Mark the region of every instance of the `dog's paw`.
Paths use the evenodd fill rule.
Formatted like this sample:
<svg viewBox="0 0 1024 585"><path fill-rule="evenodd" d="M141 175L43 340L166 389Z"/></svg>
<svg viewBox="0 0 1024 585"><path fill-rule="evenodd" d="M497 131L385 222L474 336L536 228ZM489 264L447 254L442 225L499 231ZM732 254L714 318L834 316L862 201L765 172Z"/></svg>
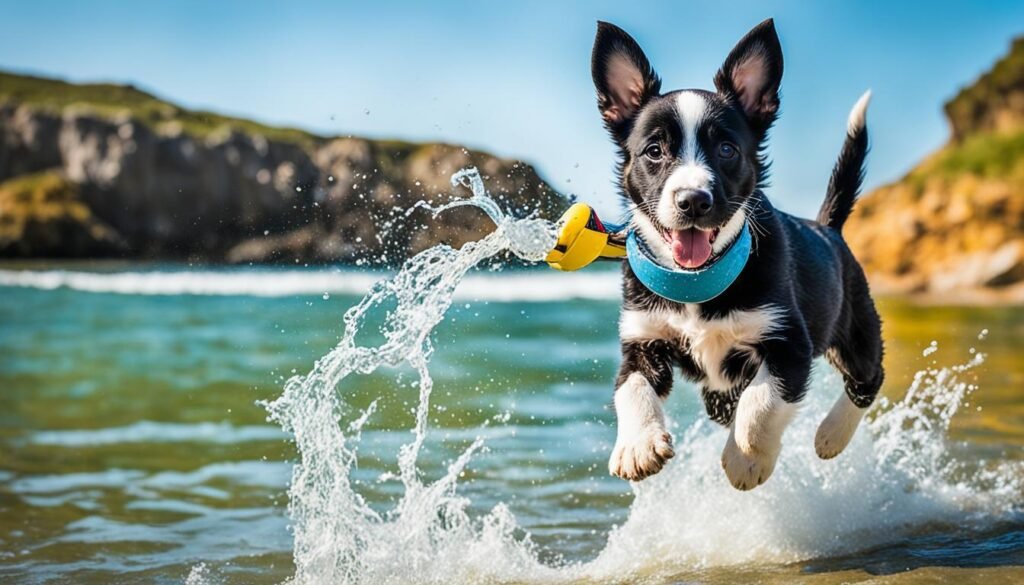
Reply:
<svg viewBox="0 0 1024 585"><path fill-rule="evenodd" d="M736 489L744 491L750 490L762 484L770 477L773 472L779 452L779 448L771 449L762 449L756 446L752 446L746 450L740 448L731 432L723 452L721 462L726 475L730 482Z"/></svg>
<svg viewBox="0 0 1024 585"><path fill-rule="evenodd" d="M659 472L668 460L674 456L671 436L661 425L651 424L631 433L620 433L609 461L609 471L613 475L626 480L639 481Z"/></svg>
<svg viewBox="0 0 1024 585"><path fill-rule="evenodd" d="M844 393L839 399L817 429L815 440L815 449L818 456L822 459L831 459L841 453L846 447L852 438L866 409L857 408Z"/></svg>

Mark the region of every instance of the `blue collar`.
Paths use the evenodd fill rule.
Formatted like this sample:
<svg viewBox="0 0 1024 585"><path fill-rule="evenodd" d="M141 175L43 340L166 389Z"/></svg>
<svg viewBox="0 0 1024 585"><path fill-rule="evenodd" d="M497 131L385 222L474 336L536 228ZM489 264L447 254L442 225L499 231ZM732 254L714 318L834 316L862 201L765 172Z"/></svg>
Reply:
<svg viewBox="0 0 1024 585"><path fill-rule="evenodd" d="M627 258L633 272L646 287L656 294L668 300L680 303L700 303L708 301L720 295L736 280L748 261L752 245L752 240L748 225L744 223L743 228L728 249L707 266L694 270L675 268L665 268L655 261L647 245L635 230L629 230L626 243Z"/></svg>

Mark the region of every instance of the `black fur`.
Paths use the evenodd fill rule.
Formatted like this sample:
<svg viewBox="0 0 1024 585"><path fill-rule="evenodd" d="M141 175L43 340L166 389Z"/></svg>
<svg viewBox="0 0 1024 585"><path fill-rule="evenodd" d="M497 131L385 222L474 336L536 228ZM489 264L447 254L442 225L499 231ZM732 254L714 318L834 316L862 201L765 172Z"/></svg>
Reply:
<svg viewBox="0 0 1024 585"><path fill-rule="evenodd" d="M664 340L651 340L640 342L627 342L622 344L622 366L616 382L617 387L622 385L628 376L634 373L640 373L652 386L657 394L662 397L667 396L671 390L673 378L672 369L673 365L679 362L681 357L679 348Z"/></svg>
<svg viewBox="0 0 1024 585"><path fill-rule="evenodd" d="M755 352L734 348L729 350L722 362L720 369L726 378L732 381L737 387L745 387L754 377L761 362L760 356Z"/></svg>
<svg viewBox="0 0 1024 585"><path fill-rule="evenodd" d="M775 209L762 191L769 175L765 149L768 132L777 117L783 60L773 22L768 20L754 28L733 50L714 79L718 92L696 91L707 108L695 138L712 178L707 187L714 199L711 213L693 220L679 215L667 218L656 211L667 181L683 162L674 158L685 138L677 102L680 92L658 93L661 82L635 41L619 28L600 23L592 61L599 106L611 135L619 148L619 184L635 220L642 217L661 232L693 229L718 230L743 209L756 239L751 258L737 280L722 295L698 305L681 305L655 295L638 280L627 263L623 263L624 309L700 315L705 322L771 305L782 313L776 328L749 347L734 347L718 367L735 387L708 389L707 374L691 355L688 340L624 341L619 384L635 371L647 376L659 395L665 396L671 388L671 365L680 367L684 376L705 385L702 394L710 418L724 425L732 421L739 397L762 363L779 383L782 399L795 404L804 397L813 358L825 355L843 375L848 396L859 407L871 405L883 381L881 325L862 270L839 232L860 189L868 143L863 127L847 136L817 222L794 217ZM642 79L630 119L609 118L606 114L622 88L610 87L607 66L615 58L634 64L635 70L626 79ZM736 149L738 156L725 157L724 142ZM663 157L650 157L651 145L658 145Z"/></svg>
<svg viewBox="0 0 1024 585"><path fill-rule="evenodd" d="M736 406L742 391L742 387L725 392L714 391L706 388L701 388L701 396L704 402L706 411L711 420L721 425L726 426L730 425L735 415Z"/></svg>
<svg viewBox="0 0 1024 585"><path fill-rule="evenodd" d="M816 221L840 231L852 211L864 177L864 166L868 148L868 133L865 126L860 126L848 134L832 173L824 201Z"/></svg>
<svg viewBox="0 0 1024 585"><path fill-rule="evenodd" d="M592 74L597 92L599 107L607 129L619 139L629 134L635 111L647 103L650 97L659 94L661 81L638 44L620 28L612 24L599 21L591 62ZM629 87L626 93L635 103L622 102L623 92L611 92L608 75L611 57L620 56L633 65L643 84ZM615 108L619 108L620 112L614 112Z"/></svg>
<svg viewBox="0 0 1024 585"><path fill-rule="evenodd" d="M779 94L779 85L783 72L783 63L781 46L774 27L774 22L770 19L762 22L745 35L731 52L714 78L714 83L720 94L735 102L739 102L745 96L750 102L745 108L751 126L763 138L776 119L780 103ZM767 85L753 93L738 85L734 72L743 65L743 61L753 55L759 55L766 57L767 73Z"/></svg>

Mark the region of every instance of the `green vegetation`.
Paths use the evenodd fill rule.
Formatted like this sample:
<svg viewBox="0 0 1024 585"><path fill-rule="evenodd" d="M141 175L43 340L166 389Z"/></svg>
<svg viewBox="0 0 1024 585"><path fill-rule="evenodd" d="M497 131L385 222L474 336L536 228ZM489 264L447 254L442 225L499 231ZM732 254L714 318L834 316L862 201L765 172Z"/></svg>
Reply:
<svg viewBox="0 0 1024 585"><path fill-rule="evenodd" d="M981 179L1024 181L1024 109L1021 105L1024 101L1024 36L1013 41L1010 51L974 82L960 91L944 108L952 129L951 141L911 172L904 180L921 195L928 180L934 177L942 179L955 179L962 176L971 176Z"/></svg>
<svg viewBox="0 0 1024 585"><path fill-rule="evenodd" d="M85 221L91 214L87 206L79 201L77 186L66 179L56 171L45 172L22 176L0 183L0 242L15 241L21 237L27 224L31 222L45 222L68 218L78 222Z"/></svg>
<svg viewBox="0 0 1024 585"><path fill-rule="evenodd" d="M323 138L300 129L272 127L248 120L225 116L208 112L183 109L129 85L107 84L73 84L58 80L0 72L0 102L12 101L58 112L71 105L86 108L98 115L106 117L128 116L155 129L170 124L178 123L184 132L197 137L205 137L228 129L249 134L259 134L271 140L295 144L307 148L323 140Z"/></svg>
<svg viewBox="0 0 1024 585"><path fill-rule="evenodd" d="M96 245L111 246L120 241L120 237L115 230L97 218L81 199L79 186L65 177L58 170L50 170L9 179L0 184L0 250L22 247L30 249L38 245L40 251L51 251L59 248L62 240L74 241L85 249ZM44 232L50 235L44 238L26 237L30 232Z"/></svg>
<svg viewBox="0 0 1024 585"><path fill-rule="evenodd" d="M57 171L52 170L26 175L18 176L0 184L0 224L6 224L14 219L28 214L34 209L39 215L53 215L59 210L75 215L89 212L78 200L78 187Z"/></svg>
<svg viewBox="0 0 1024 585"><path fill-rule="evenodd" d="M940 175L948 177L964 174L969 174L985 178L1007 178L1015 174L1024 172L1024 131L1010 134L980 134L969 137L959 144L951 144L939 152L935 156L913 172L911 179L919 176Z"/></svg>
<svg viewBox="0 0 1024 585"><path fill-rule="evenodd" d="M1014 41L1008 54L999 60L992 69L984 74L974 83L960 91L958 95L945 105L945 112L951 123L955 140L961 140L974 133L997 130L1006 123L1008 112L1015 112L1010 118L1019 122L1024 116L1019 101L1024 94L1024 36Z"/></svg>
<svg viewBox="0 0 1024 585"><path fill-rule="evenodd" d="M6 101L25 104L57 113L68 107L82 107L101 117L114 118L126 116L155 130L177 125L187 134L201 138L220 132L235 131L251 135L261 135L269 140L293 144L311 150L327 138L299 129L269 126L249 120L231 117L209 112L188 110L160 99L133 86L106 83L74 84L59 80L14 74L0 71L0 104ZM400 140L374 140L374 144L381 154L395 162L400 162L414 153L435 146L434 144L421 144Z"/></svg>

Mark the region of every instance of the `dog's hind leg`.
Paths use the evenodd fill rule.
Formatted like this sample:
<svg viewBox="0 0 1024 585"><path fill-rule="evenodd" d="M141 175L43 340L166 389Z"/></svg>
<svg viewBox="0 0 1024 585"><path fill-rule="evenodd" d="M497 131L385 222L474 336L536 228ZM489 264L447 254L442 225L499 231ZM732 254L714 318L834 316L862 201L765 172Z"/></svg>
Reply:
<svg viewBox="0 0 1024 585"><path fill-rule="evenodd" d="M845 334L840 336L826 354L827 359L842 374L845 389L817 430L815 441L815 451L821 459L831 459L843 451L853 436L863 416L874 400L883 382L884 372L882 364L883 350L879 318L865 287L865 293L860 302L853 303L850 322Z"/></svg>

